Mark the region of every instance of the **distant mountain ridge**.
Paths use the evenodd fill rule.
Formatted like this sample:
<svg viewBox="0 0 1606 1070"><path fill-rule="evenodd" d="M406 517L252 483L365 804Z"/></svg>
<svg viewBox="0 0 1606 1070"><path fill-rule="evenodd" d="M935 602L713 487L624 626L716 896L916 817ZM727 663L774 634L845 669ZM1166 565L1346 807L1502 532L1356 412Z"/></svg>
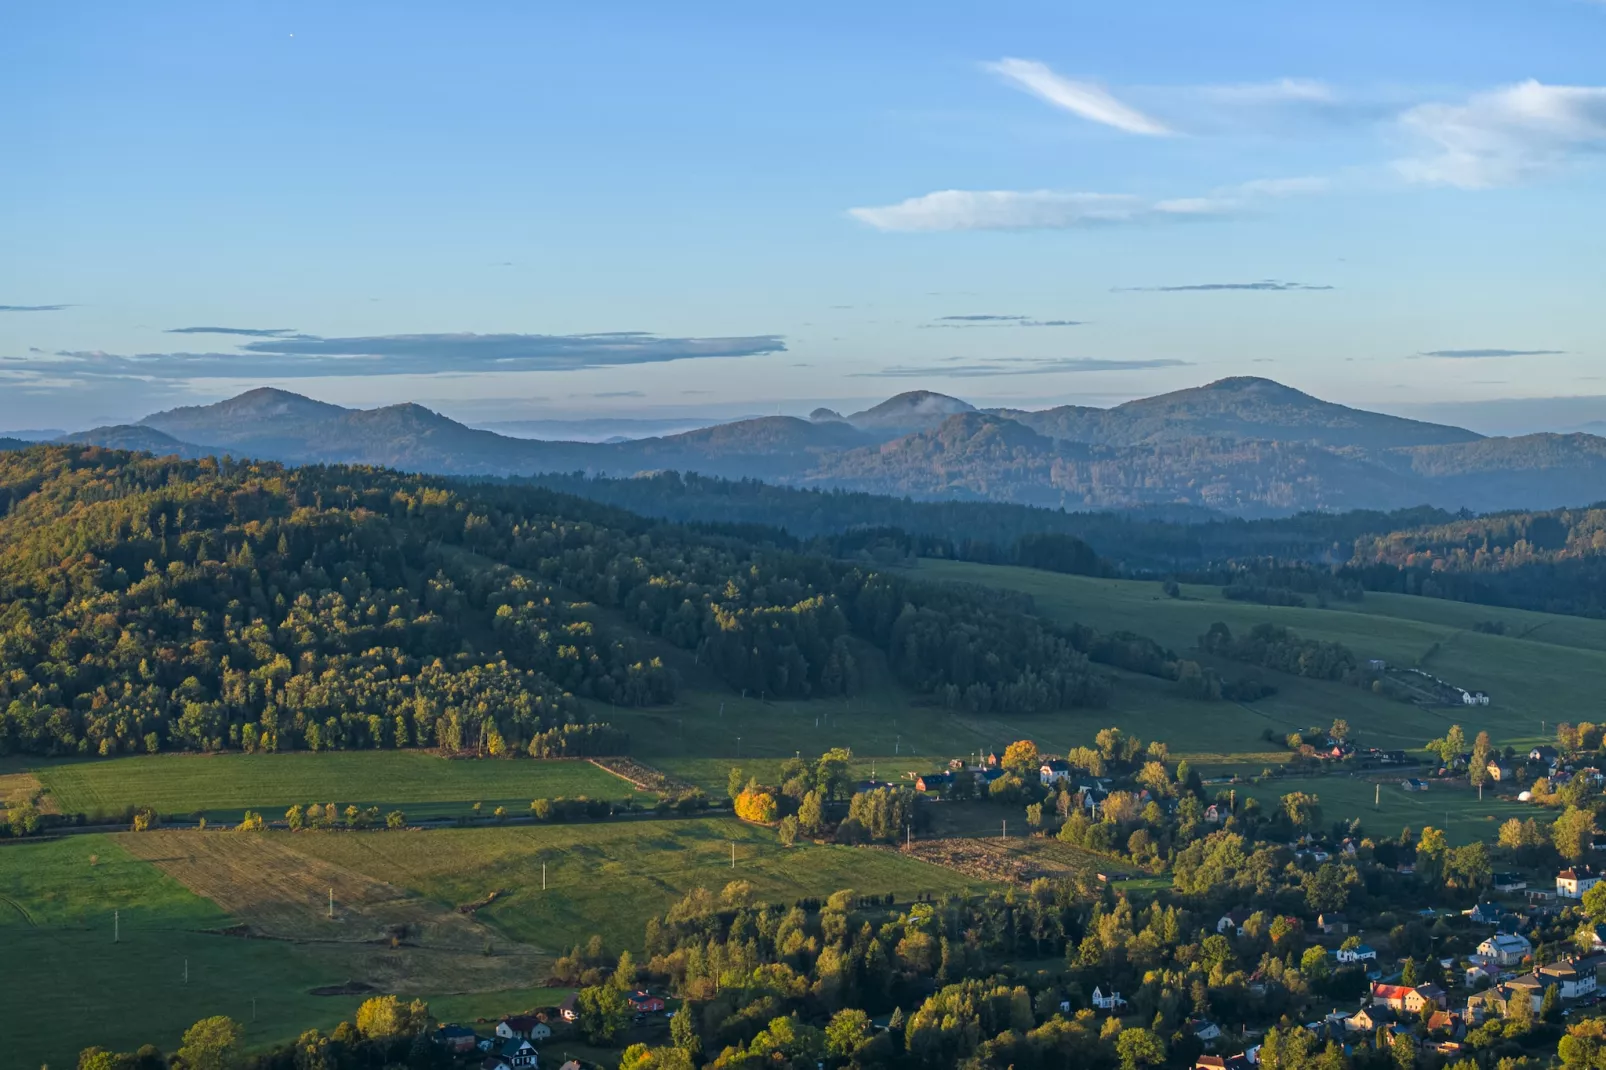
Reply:
<svg viewBox="0 0 1606 1070"><path fill-rule="evenodd" d="M1266 378L1237 377L1102 409L1068 405L1044 410L980 409L958 398L917 389L847 416L821 408L805 419L775 415L723 423L674 434L614 442L570 442L517 438L472 428L415 403L357 410L269 387L217 403L152 414L137 425L94 429L65 440L187 456L226 452L296 463L359 463L448 475L515 476L547 472L625 475L664 470L929 499L995 500L1069 509L1199 507L1247 516L1274 516L1312 509L1393 509L1424 505L1448 509L1552 508L1606 499L1606 439L1584 434L1486 438L1471 431L1332 404Z"/></svg>

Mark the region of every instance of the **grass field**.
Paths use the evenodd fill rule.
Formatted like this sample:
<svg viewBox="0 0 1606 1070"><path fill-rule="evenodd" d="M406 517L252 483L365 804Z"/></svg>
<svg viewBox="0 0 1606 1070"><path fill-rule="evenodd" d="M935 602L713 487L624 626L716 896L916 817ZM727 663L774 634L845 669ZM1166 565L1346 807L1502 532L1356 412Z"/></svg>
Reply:
<svg viewBox="0 0 1606 1070"><path fill-rule="evenodd" d="M1330 607L1271 607L1224 600L1216 587L1183 586L1181 600L1162 597L1157 583L1075 577L1020 568L923 561L916 574L1009 587L1032 595L1040 611L1057 620L1076 620L1107 630L1125 629L1147 635L1184 653L1213 622L1219 620L1240 631L1265 620L1290 627L1306 638L1343 642L1361 658L1381 658L1401 666L1419 665L1458 686L1491 693L1491 706L1424 709L1342 687L1268 673L1281 694L1254 704L1254 709L1286 723L1322 725L1330 714L1343 715L1374 745L1417 748L1453 723L1461 723L1469 734L1486 729L1497 744L1523 746L1545 737L1558 721L1606 718L1606 622L1462 604L1409 596L1368 594L1361 603L1335 603ZM1517 634L1491 635L1469 630L1482 620L1502 620Z"/></svg>
<svg viewBox="0 0 1606 1070"><path fill-rule="evenodd" d="M317 801L401 809L410 817L469 815L473 802L482 801L487 815L499 804L518 814L527 813L530 801L538 797L645 798L627 782L583 760L448 760L417 751L357 751L287 754L158 755L39 765L36 774L58 809L68 813L120 812L127 806L150 806L162 813L181 815L201 810L216 819L236 818L246 808L265 810L274 819L291 805Z"/></svg>
<svg viewBox="0 0 1606 1070"><path fill-rule="evenodd" d="M866 894L894 892L902 901L919 892L941 893L978 887L981 882L889 852L831 846L781 847L773 831L722 818L623 821L586 825L455 829L399 835L314 835L290 837L299 853L411 890L447 906L480 900L494 890L503 893L478 915L511 939L558 953L596 933L614 950L640 946L646 921L696 886L718 892L729 880L750 880L760 900L780 903L850 887ZM542 889L542 865L546 865L546 890ZM732 843L736 848L736 866L731 868Z"/></svg>
<svg viewBox="0 0 1606 1070"><path fill-rule="evenodd" d="M1366 834L1394 836L1407 826L1417 833L1428 824L1445 831L1453 844L1467 843L1475 839L1493 840L1500 824L1511 817L1535 817L1544 825L1555 816L1534 806L1488 795L1480 802L1476 790L1465 784L1434 784L1425 792L1406 792L1400 785L1400 777L1378 778L1330 776L1277 779L1236 788L1240 796L1253 796L1269 807L1276 807L1282 796L1299 790L1319 797L1324 822L1359 818Z"/></svg>
<svg viewBox="0 0 1606 1070"><path fill-rule="evenodd" d="M130 1049L148 1041L175 1045L182 1030L202 1016L226 1013L247 1024L248 1038L265 1042L287 1038L310 1025L331 1025L355 1012L356 999L312 997L311 988L345 980L339 965L280 942L242 940L215 933L231 920L225 912L124 850L113 836L83 836L0 848L0 971L12 988L0 1051L0 1069L33 1070L43 1063L72 1066L80 1048L93 1043ZM28 1012L18 998L26 990ZM114 923L121 939L113 943Z"/></svg>

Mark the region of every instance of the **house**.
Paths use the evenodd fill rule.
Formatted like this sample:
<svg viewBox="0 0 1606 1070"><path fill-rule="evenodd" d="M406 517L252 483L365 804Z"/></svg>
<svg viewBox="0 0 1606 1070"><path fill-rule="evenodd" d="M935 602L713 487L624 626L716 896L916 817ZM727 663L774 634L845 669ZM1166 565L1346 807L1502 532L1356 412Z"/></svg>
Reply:
<svg viewBox="0 0 1606 1070"><path fill-rule="evenodd" d="M628 1001L633 1011L644 1013L662 1012L666 1008L664 999L645 990L639 990L629 994Z"/></svg>
<svg viewBox="0 0 1606 1070"><path fill-rule="evenodd" d="M1547 767L1553 765L1560 755L1556 748L1546 745L1533 747L1528 754L1528 759L1531 761L1544 763Z"/></svg>
<svg viewBox="0 0 1606 1070"><path fill-rule="evenodd" d="M1560 871L1556 877L1556 895L1564 898L1581 899L1586 892L1600 882L1600 876L1587 866L1575 866Z"/></svg>
<svg viewBox="0 0 1606 1070"><path fill-rule="evenodd" d="M1429 786L1427 782L1418 778L1413 777L1405 779L1401 782L1404 790L1414 792L1424 792L1428 790Z"/></svg>
<svg viewBox="0 0 1606 1070"><path fill-rule="evenodd" d="M1482 981L1491 984L1498 980L1501 966L1491 961L1474 964L1466 969L1463 980L1465 988L1476 989Z"/></svg>
<svg viewBox="0 0 1606 1070"><path fill-rule="evenodd" d="M1113 988L1106 994L1100 987L1096 986L1091 997L1093 1006L1098 1009L1113 1012L1126 1005L1126 1001Z"/></svg>
<svg viewBox="0 0 1606 1070"><path fill-rule="evenodd" d="M1246 909L1236 909L1221 916L1215 929L1218 934L1224 934L1243 935L1245 922L1252 916L1253 912Z"/></svg>
<svg viewBox="0 0 1606 1070"><path fill-rule="evenodd" d="M496 1027L495 1032L498 1037L505 1040L510 1039L523 1038L535 1041L549 1039L552 1031L545 1021L534 1015L516 1015L504 1018Z"/></svg>
<svg viewBox="0 0 1606 1070"><path fill-rule="evenodd" d="M1498 966L1512 966L1522 963L1532 952L1532 945L1525 937L1512 933L1498 933L1479 943L1475 957Z"/></svg>
<svg viewBox="0 0 1606 1070"><path fill-rule="evenodd" d="M1448 996L1444 989L1432 983L1415 986L1407 998L1405 1008L1410 1014L1420 1014L1425 1007L1433 1005L1445 1010L1448 1005Z"/></svg>
<svg viewBox="0 0 1606 1070"><path fill-rule="evenodd" d="M1205 1045L1221 1038L1222 1032L1218 1025L1206 1019L1190 1019L1187 1024L1188 1029L1196 1040Z"/></svg>
<svg viewBox="0 0 1606 1070"><path fill-rule="evenodd" d="M1498 925L1506 914L1506 909L1495 903L1480 903L1475 907L1468 910L1464 913L1472 923L1479 924Z"/></svg>
<svg viewBox="0 0 1606 1070"><path fill-rule="evenodd" d="M438 1045L453 1053L465 1053L474 1051L479 1038L473 1029L455 1024L443 1024L434 1032L432 1040Z"/></svg>
<svg viewBox="0 0 1606 1070"><path fill-rule="evenodd" d="M1492 883L1495 890L1501 892L1511 892L1526 889L1528 880L1519 873L1507 872L1492 874Z"/></svg>
<svg viewBox="0 0 1606 1070"><path fill-rule="evenodd" d="M1589 928L1589 936L1591 949L1595 951L1606 950L1606 924L1597 924Z"/></svg>
<svg viewBox="0 0 1606 1070"><path fill-rule="evenodd" d="M1377 958L1377 952L1367 944L1362 943L1352 948L1340 948L1337 953L1337 959L1342 964L1348 964L1366 962L1375 962Z"/></svg>
<svg viewBox="0 0 1606 1070"><path fill-rule="evenodd" d="M985 752L981 757L981 762L983 767L991 769L999 768L1003 760L1002 752L994 751Z"/></svg>
<svg viewBox="0 0 1606 1070"><path fill-rule="evenodd" d="M1509 783L1514 777L1515 773L1513 767L1507 762L1491 759L1485 767L1489 777L1496 782Z"/></svg>
<svg viewBox="0 0 1606 1070"><path fill-rule="evenodd" d="M1559 985L1561 999L1576 999L1595 995L1598 989L1597 966L1601 956L1589 956L1582 959L1563 960L1540 967L1536 972L1545 982Z"/></svg>
<svg viewBox="0 0 1606 1070"><path fill-rule="evenodd" d="M1370 988L1374 1004L1380 1003L1396 1013L1419 1015L1424 1007L1431 1004L1444 1009L1447 1005L1447 996L1443 989L1433 984L1426 984L1414 987L1377 983L1373 983Z"/></svg>
<svg viewBox="0 0 1606 1070"><path fill-rule="evenodd" d="M1486 706L1490 704L1490 698L1485 692L1479 691L1461 691L1461 698L1464 705L1473 706Z"/></svg>
<svg viewBox="0 0 1606 1070"><path fill-rule="evenodd" d="M508 1039L497 1051L483 1060L481 1064L482 1070L535 1070L538 1064L538 1052L527 1038Z"/></svg>
<svg viewBox="0 0 1606 1070"><path fill-rule="evenodd" d="M954 775L948 771L938 773L929 773L917 777L915 781L916 790L922 792L933 792L945 790L954 783Z"/></svg>
<svg viewBox="0 0 1606 1070"><path fill-rule="evenodd" d="M1536 1013L1541 1009L1544 992L1551 982L1535 973L1530 973L1512 979L1499 987L1503 996L1508 1000L1522 997L1525 993L1531 1001L1532 1007Z"/></svg>
<svg viewBox="0 0 1606 1070"><path fill-rule="evenodd" d="M1221 807L1216 804L1211 804L1204 809L1204 822L1211 824L1218 824L1222 822L1226 815L1225 807Z"/></svg>
<svg viewBox="0 0 1606 1070"><path fill-rule="evenodd" d="M1075 772L1074 768L1066 761L1062 759L1051 759L1040 766L1040 779L1042 784L1052 786L1071 779Z"/></svg>
<svg viewBox="0 0 1606 1070"><path fill-rule="evenodd" d="M566 1022L576 1022L579 1017L577 993L570 993L559 1006L560 1015Z"/></svg>
<svg viewBox="0 0 1606 1070"><path fill-rule="evenodd" d="M1385 1006L1376 1005L1363 1008L1345 1020L1345 1030L1373 1033L1378 1029L1393 1023L1396 1017L1392 1011Z"/></svg>
<svg viewBox="0 0 1606 1070"><path fill-rule="evenodd" d="M1444 1033L1453 1038L1463 1037L1465 1033L1465 1024L1463 1016L1459 1013L1445 1010L1440 1010L1432 1013L1427 1022L1427 1027L1430 1033Z"/></svg>
<svg viewBox="0 0 1606 1070"><path fill-rule="evenodd" d="M1322 933L1328 935L1347 934L1349 930L1349 925L1346 917L1343 913L1333 912L1318 914L1317 924Z"/></svg>
<svg viewBox="0 0 1606 1070"><path fill-rule="evenodd" d="M1382 764L1408 764L1411 760L1404 750L1388 750L1379 752L1378 759Z"/></svg>

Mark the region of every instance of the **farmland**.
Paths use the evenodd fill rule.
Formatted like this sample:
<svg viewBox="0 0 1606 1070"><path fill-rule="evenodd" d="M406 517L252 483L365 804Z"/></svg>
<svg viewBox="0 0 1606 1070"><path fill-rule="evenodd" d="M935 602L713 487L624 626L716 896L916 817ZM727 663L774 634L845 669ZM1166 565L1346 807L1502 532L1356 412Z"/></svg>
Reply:
<svg viewBox="0 0 1606 1070"><path fill-rule="evenodd" d="M1332 716L1344 716L1370 744L1413 749L1460 722L1469 734L1486 729L1497 745L1525 746L1544 737L1557 721L1601 718L1600 694L1606 687L1606 622L1461 604L1411 596L1368 594L1361 603L1335 603L1329 607L1273 607L1225 600L1217 587L1182 586L1180 599L1164 598L1157 583L1069 576L1026 569L947 562L922 562L918 574L1005 587L1032 595L1039 611L1062 621L1077 621L1108 630L1125 629L1151 636L1182 654L1214 621L1224 621L1237 632L1267 621L1291 628L1306 638L1344 643L1360 658L1382 658L1395 665L1419 666L1464 688L1490 692L1494 703L1486 707L1424 709L1341 686L1268 673L1280 694L1253 704L1255 712L1293 726L1323 725ZM1174 751L1191 749L1201 743L1184 721L1170 737ZM1475 622L1504 620L1513 634L1495 635L1470 630Z"/></svg>
<svg viewBox="0 0 1606 1070"><path fill-rule="evenodd" d="M557 796L620 799L641 795L627 782L583 760L448 760L418 751L323 752L319 753L224 755L165 754L83 762L40 763L36 774L59 810L70 813L117 813L130 806L149 806L164 814L202 813L227 820L247 808L282 812L287 806L318 801L402 809L411 817L468 815L474 802L482 802L487 814L500 804L515 812L526 813L532 798Z"/></svg>
<svg viewBox="0 0 1606 1070"><path fill-rule="evenodd" d="M1409 792L1402 788L1400 777L1373 778L1334 776L1277 779L1237 788L1240 797L1253 796L1269 807L1276 807L1281 796L1298 791L1319 797L1324 823L1359 818L1365 835L1394 836L1407 827L1418 833L1427 824L1445 831L1452 844L1462 844L1476 839L1493 840L1501 823L1510 817L1535 818L1543 824L1552 818L1533 806L1497 797L1490 792L1480 802L1476 790L1463 783L1433 782L1427 791Z"/></svg>
<svg viewBox="0 0 1606 1070"><path fill-rule="evenodd" d="M449 905L478 901L494 890L503 893L477 915L510 938L555 954L595 933L613 950L638 946L647 918L664 910L687 891L700 886L716 891L735 878L751 882L760 901L788 902L849 887L867 894L892 892L904 901L920 892L942 893L976 887L980 882L888 852L810 845L782 848L772 831L722 817L583 825L458 829L411 835L298 837L294 847L301 854L362 872Z"/></svg>
<svg viewBox="0 0 1606 1070"><path fill-rule="evenodd" d="M185 1026L205 1015L226 1013L245 1023L252 1043L268 1043L351 1016L361 996L313 996L313 989L358 979L381 990L436 999L459 1013L492 1014L533 1005L550 957L596 932L612 950L638 946L646 920L696 886L717 891L733 878L750 881L759 899L786 902L847 888L899 897L981 888L985 882L891 852L829 846L780 847L771 831L722 818L570 826L451 829L430 832L265 834L169 832L79 836L0 849L0 965L10 977L24 976L52 1010L52 1019L10 1026L0 1070L70 1062L85 1043L134 1047L152 1039L171 1045ZM68 1018L93 1021L62 1047L57 1025ZM453 908L501 892L490 906L468 917ZM389 948L380 936L403 932L402 946ZM112 943L114 910L121 942Z"/></svg>
<svg viewBox="0 0 1606 1070"><path fill-rule="evenodd" d="M244 940L218 933L231 920L225 911L123 849L115 836L85 836L0 849L0 970L15 983L23 983L45 1015L9 1019L0 1053L0 1068L33 1070L47 1060L53 1065L70 1065L80 1047L94 1043L132 1047L152 1040L171 1045L188 1024L205 1015L228 1014L245 1023L253 1041L283 1040L311 1024L332 1024L353 1011L356 999L313 997L311 988L345 980L340 962L281 942Z"/></svg>

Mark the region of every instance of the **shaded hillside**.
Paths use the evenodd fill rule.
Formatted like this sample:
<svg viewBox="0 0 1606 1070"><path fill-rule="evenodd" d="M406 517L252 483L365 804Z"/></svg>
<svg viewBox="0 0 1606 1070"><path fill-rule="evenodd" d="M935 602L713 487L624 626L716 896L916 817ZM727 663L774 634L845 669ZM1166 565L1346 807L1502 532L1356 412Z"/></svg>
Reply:
<svg viewBox="0 0 1606 1070"><path fill-rule="evenodd" d="M1198 439L1167 441L1144 447L1119 448L1050 439L1001 416L977 413L952 417L937 429L834 457L810 478L837 486L883 494L985 499L1064 508L1111 508L1180 503L1245 515L1284 513L1303 509L1396 508L1416 503L1423 492L1419 482L1369 463L1312 447L1284 443Z"/></svg>
<svg viewBox="0 0 1606 1070"><path fill-rule="evenodd" d="M1018 713L1101 704L1111 684L1083 653L1101 646L1096 632L1047 629L1017 597L910 583L899 576L750 538L673 526L539 488L410 476L384 469L182 460L75 446L36 446L0 456L0 754L117 754L171 749L265 751L421 747L551 756L617 753L625 741L594 717L602 707L655 705L674 698L675 676L629 638L596 632L585 611L590 603L628 619L632 629L684 650L733 689L776 698L852 695L859 687L854 641L882 650L899 681L936 705L978 713ZM1068 544L1039 548L1093 568L1089 550Z"/></svg>
<svg viewBox="0 0 1606 1070"><path fill-rule="evenodd" d="M1267 440L1369 450L1476 441L1480 436L1466 430L1375 413L1326 402L1271 380L1257 377L1234 377L1193 388L1133 401L1108 409L1068 406L1038 411L999 410L1003 414L1049 437L1096 444L1124 446L1202 437Z"/></svg>
<svg viewBox="0 0 1606 1070"><path fill-rule="evenodd" d="M106 448L147 452L157 456L178 456L192 459L212 454L212 449L182 441L153 428L139 425L117 425L64 436L57 440L63 443L95 445Z"/></svg>
<svg viewBox="0 0 1606 1070"><path fill-rule="evenodd" d="M981 413L957 398L914 390L847 417L822 409L807 420L778 416L735 421L681 433L623 442L536 441L473 428L410 403L366 410L330 405L280 390L255 390L224 402L154 414L136 428L102 428L73 437L76 441L191 456L222 452L294 463L355 463L450 475L521 476L554 472L622 476L665 470L932 499L986 500L1068 509L1197 508L1248 516L1286 515L1308 510L1393 509L1418 505L1482 510L1574 504L1606 497L1606 439L1576 434L1488 440L1461 429L1416 422L1328 403L1266 379L1236 378L1103 410L1073 407Z"/></svg>

